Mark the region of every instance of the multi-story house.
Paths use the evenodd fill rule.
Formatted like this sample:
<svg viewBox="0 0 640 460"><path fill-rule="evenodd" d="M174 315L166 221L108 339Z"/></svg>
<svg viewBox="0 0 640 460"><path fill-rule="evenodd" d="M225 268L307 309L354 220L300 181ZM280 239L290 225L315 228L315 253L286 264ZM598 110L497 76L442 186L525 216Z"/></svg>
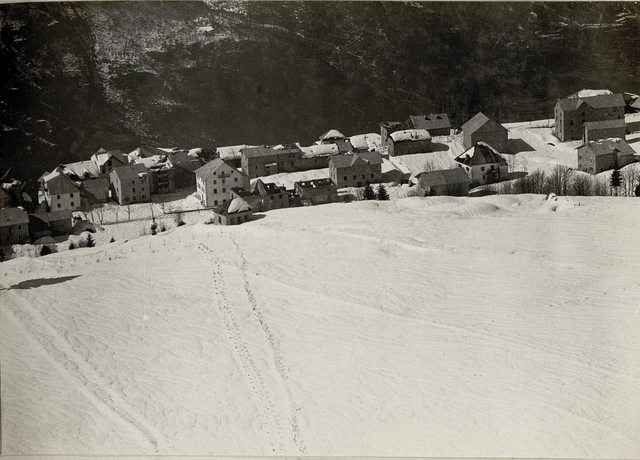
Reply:
<svg viewBox="0 0 640 460"><path fill-rule="evenodd" d="M229 200L231 193L231 188L249 188L249 177L245 174L218 158L202 166L195 171L196 177L196 190L198 197L205 207L210 207L219 206Z"/></svg>
<svg viewBox="0 0 640 460"><path fill-rule="evenodd" d="M367 183L374 183L381 182L382 170L382 158L379 152L362 152L358 153L332 156L329 161L329 168L330 178L337 188L350 187L361 187Z"/></svg>
<svg viewBox="0 0 640 460"><path fill-rule="evenodd" d="M634 158L635 152L625 140L621 139L608 139L585 143L577 148L578 156L578 169L593 174L597 174L617 167L621 168L635 161Z"/></svg>
<svg viewBox="0 0 640 460"><path fill-rule="evenodd" d="M555 104L554 115L555 113L555 124L554 135L563 142L583 139L585 123L592 122L615 120L624 120L625 102L622 94L614 94L610 92L606 94L594 94L584 90L566 98L557 100Z"/></svg>
<svg viewBox="0 0 640 460"><path fill-rule="evenodd" d="M45 201L50 211L55 211L68 210L75 211L81 209L81 196L79 187L63 173L63 168L59 166L53 172L44 174L39 180L40 185L39 202Z"/></svg>
<svg viewBox="0 0 640 460"><path fill-rule="evenodd" d="M502 152L507 151L508 143L508 131L504 126L488 117L481 112L479 112L462 126L463 136L463 143L465 148L469 149L479 142L483 142L490 145L495 149Z"/></svg>
<svg viewBox="0 0 640 460"><path fill-rule="evenodd" d="M142 164L131 165L114 168L109 175L110 183L111 197L121 205L127 205L135 203L147 202L150 198L150 186L148 169Z"/></svg>
<svg viewBox="0 0 640 460"><path fill-rule="evenodd" d="M502 181L508 179L508 164L505 158L499 152L489 145L483 142L478 143L454 159L458 164L458 166L466 171L471 181L472 185L480 185Z"/></svg>

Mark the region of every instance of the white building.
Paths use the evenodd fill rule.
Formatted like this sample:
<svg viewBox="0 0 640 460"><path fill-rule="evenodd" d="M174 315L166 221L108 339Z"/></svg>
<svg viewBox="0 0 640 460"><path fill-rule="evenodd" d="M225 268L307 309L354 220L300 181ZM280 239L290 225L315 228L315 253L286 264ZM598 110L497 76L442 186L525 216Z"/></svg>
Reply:
<svg viewBox="0 0 640 460"><path fill-rule="evenodd" d="M248 176L226 163L220 159L215 159L196 170L196 189L198 197L205 207L212 207L221 205L230 199L231 195L231 187L248 188L250 182Z"/></svg>

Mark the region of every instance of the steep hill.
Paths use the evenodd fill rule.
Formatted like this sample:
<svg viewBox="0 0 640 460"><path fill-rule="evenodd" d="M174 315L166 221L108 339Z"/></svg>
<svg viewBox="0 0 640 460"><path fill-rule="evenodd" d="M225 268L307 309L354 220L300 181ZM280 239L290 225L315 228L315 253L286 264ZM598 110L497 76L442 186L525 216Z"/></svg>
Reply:
<svg viewBox="0 0 640 460"><path fill-rule="evenodd" d="M2 29L0 108L2 126L0 172L12 166L14 175L31 180L59 163L86 158L99 147L133 149L142 141L154 144L209 147L239 143L311 142L328 129L337 128L348 134L375 131L380 120L403 119L409 114L446 110L458 124L480 109L504 122L549 117L553 100L585 87L607 87L614 91L633 90L639 76L640 23L637 3L597 3L583 4L527 3L273 2L211 2L97 2L4 4L0 6Z"/></svg>

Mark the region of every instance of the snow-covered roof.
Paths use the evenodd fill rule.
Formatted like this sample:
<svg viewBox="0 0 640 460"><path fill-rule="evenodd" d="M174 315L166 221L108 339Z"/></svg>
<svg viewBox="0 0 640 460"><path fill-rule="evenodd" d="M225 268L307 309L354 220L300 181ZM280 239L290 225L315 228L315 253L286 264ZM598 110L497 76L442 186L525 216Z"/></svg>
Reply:
<svg viewBox="0 0 640 460"><path fill-rule="evenodd" d="M374 133L368 133L366 134L361 134L352 136L348 138L349 142L350 142L354 149L361 150L374 150L379 149L382 143L380 134Z"/></svg>
<svg viewBox="0 0 640 460"><path fill-rule="evenodd" d="M328 144L317 144L307 147L303 147L297 144L302 151L306 157L323 156L327 156L336 154L340 153L338 145L333 143Z"/></svg>
<svg viewBox="0 0 640 460"><path fill-rule="evenodd" d="M247 201L237 195L236 197L226 202L222 205L215 209L215 213L222 215L226 215L252 211L252 208Z"/></svg>
<svg viewBox="0 0 640 460"><path fill-rule="evenodd" d="M238 159L241 158L241 150L246 148L257 147L253 145L243 144L238 145L219 147L216 150L220 158L224 160Z"/></svg>
<svg viewBox="0 0 640 460"><path fill-rule="evenodd" d="M410 129L406 130L402 130L391 133L389 137L395 142L412 141L417 141L430 140L431 136L426 129Z"/></svg>
<svg viewBox="0 0 640 460"><path fill-rule="evenodd" d="M63 165L63 173L67 175L74 175L80 178L94 178L100 175L99 167L94 161L90 160L84 160L86 161L81 161L67 164Z"/></svg>
<svg viewBox="0 0 640 460"><path fill-rule="evenodd" d="M332 129L320 136L319 140L322 141L341 139L344 139L345 137L340 131L333 129Z"/></svg>
<svg viewBox="0 0 640 460"><path fill-rule="evenodd" d="M619 107L624 107L625 103L622 94L614 94L609 91L608 93L594 94L594 92L603 91L606 90L583 90L564 99L557 100L557 102L562 111L568 111L576 110L583 103L585 103L591 107L596 108Z"/></svg>
<svg viewBox="0 0 640 460"><path fill-rule="evenodd" d="M57 167L53 172L43 175L42 179L46 184L47 189L50 195L73 193L79 192L78 188L67 176L63 174L63 167Z"/></svg>
<svg viewBox="0 0 640 460"><path fill-rule="evenodd" d="M478 142L478 143L455 158L455 161L463 164L467 166L472 166L488 164L506 164L506 160L499 152L489 145L483 142Z"/></svg>
<svg viewBox="0 0 640 460"><path fill-rule="evenodd" d="M607 89L583 89L568 97L572 97L583 98L596 96L603 95L609 95L613 94L613 92Z"/></svg>
<svg viewBox="0 0 640 460"><path fill-rule="evenodd" d="M99 151L92 156L92 161L94 161L98 167L104 165L109 159L113 158L125 165L129 163L127 156L123 154L119 150L115 150L106 152L104 149L100 149Z"/></svg>
<svg viewBox="0 0 640 460"><path fill-rule="evenodd" d="M237 171L237 170L219 158L217 158L195 170L195 173L198 178L205 180L217 171L221 167L226 167L231 169Z"/></svg>

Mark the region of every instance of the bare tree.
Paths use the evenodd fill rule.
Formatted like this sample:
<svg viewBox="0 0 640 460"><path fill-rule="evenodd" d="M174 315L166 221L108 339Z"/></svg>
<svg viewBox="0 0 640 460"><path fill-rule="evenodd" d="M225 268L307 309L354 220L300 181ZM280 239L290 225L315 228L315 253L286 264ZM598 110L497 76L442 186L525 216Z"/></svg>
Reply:
<svg viewBox="0 0 640 460"><path fill-rule="evenodd" d="M568 194L570 183L574 173L573 169L565 165L557 164L547 178L545 182L545 193L554 193L560 196L564 196Z"/></svg>
<svg viewBox="0 0 640 460"><path fill-rule="evenodd" d="M103 225L104 221L104 208L100 207L99 208L95 208L96 216L97 216L101 226ZM92 217L93 215L93 211L95 210L92 210Z"/></svg>
<svg viewBox="0 0 640 460"><path fill-rule="evenodd" d="M632 164L622 169L623 188L623 192L624 196L631 197L635 196L635 190L637 183L639 173L638 168L636 164Z"/></svg>
<svg viewBox="0 0 640 460"><path fill-rule="evenodd" d="M571 194L577 196L591 196L594 194L593 187L593 181L592 177L585 175L578 175L572 180L571 190Z"/></svg>
<svg viewBox="0 0 640 460"><path fill-rule="evenodd" d="M131 221L131 211L132 213L131 205L127 205L125 209L126 209L128 218L128 221Z"/></svg>

